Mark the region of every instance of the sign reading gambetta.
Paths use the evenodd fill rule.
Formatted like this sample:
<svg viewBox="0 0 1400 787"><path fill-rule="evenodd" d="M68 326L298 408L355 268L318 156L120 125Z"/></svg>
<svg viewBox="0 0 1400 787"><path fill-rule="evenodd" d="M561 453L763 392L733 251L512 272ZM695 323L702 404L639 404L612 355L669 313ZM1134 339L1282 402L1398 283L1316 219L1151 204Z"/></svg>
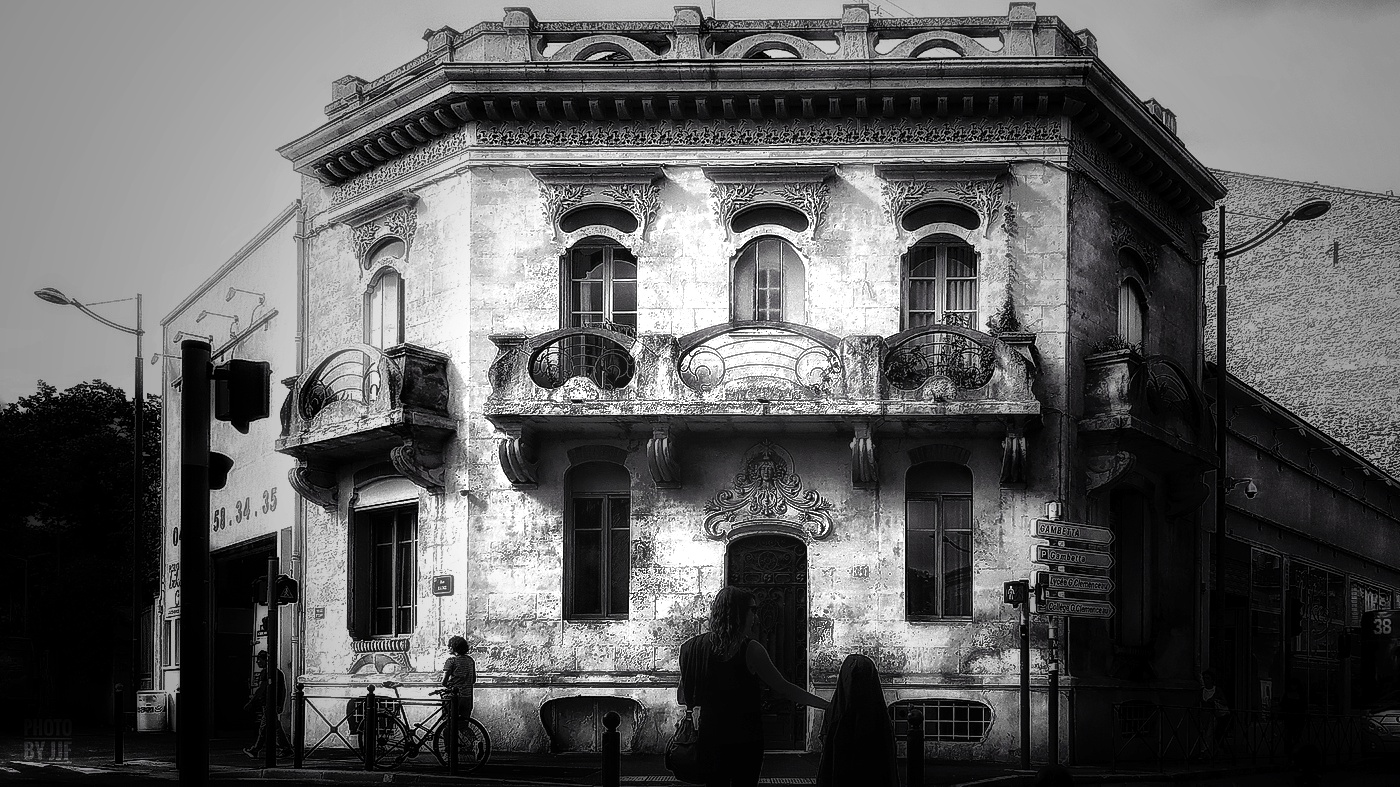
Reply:
<svg viewBox="0 0 1400 787"><path fill-rule="evenodd" d="M1032 561L1054 566L1081 568L1107 569L1113 567L1113 557L1108 553L1065 547L1059 547L1040 544L1035 544L1032 550Z"/></svg>
<svg viewBox="0 0 1400 787"><path fill-rule="evenodd" d="M1082 524L1054 520L1038 519L1035 523L1035 536L1056 540L1064 540L1106 545L1111 544L1114 538L1113 534L1110 529Z"/></svg>

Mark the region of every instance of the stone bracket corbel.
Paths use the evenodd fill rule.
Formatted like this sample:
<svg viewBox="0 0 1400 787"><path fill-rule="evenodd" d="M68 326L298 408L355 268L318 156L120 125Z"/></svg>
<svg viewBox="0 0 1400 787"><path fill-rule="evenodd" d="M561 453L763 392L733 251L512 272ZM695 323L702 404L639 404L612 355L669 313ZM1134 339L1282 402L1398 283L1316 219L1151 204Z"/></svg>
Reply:
<svg viewBox="0 0 1400 787"><path fill-rule="evenodd" d="M1026 484L1027 447L1025 433L1025 421L1021 418L1010 418L1005 421L1006 432L1002 442L1003 453L1000 480L1001 487L1019 488Z"/></svg>
<svg viewBox="0 0 1400 787"><path fill-rule="evenodd" d="M338 486L335 472L302 460L288 472L289 484L298 495L329 512L334 512L338 503Z"/></svg>
<svg viewBox="0 0 1400 787"><path fill-rule="evenodd" d="M677 488L681 487L679 475L680 468L670 423L653 424L652 436L647 441L647 454L650 473L657 488Z"/></svg>
<svg viewBox="0 0 1400 787"><path fill-rule="evenodd" d="M851 452L852 482L854 487L860 489L874 489L877 485L877 475L876 456L872 428L869 423L857 423L854 428L854 436L851 442Z"/></svg>
<svg viewBox="0 0 1400 787"><path fill-rule="evenodd" d="M435 494L442 494L445 486L445 472L444 443L411 437L404 440L403 444L392 448L389 453L390 461L396 471L417 485Z"/></svg>
<svg viewBox="0 0 1400 787"><path fill-rule="evenodd" d="M499 460L503 471L512 486L518 489L529 489L537 487L537 462L533 442L524 433L523 424L508 424L500 428L504 434L498 445Z"/></svg>
<svg viewBox="0 0 1400 787"><path fill-rule="evenodd" d="M1086 485L1086 495L1110 486L1123 478L1135 466L1136 457L1133 453L1125 451L1118 451L1111 453L1101 453L1089 456L1085 463Z"/></svg>

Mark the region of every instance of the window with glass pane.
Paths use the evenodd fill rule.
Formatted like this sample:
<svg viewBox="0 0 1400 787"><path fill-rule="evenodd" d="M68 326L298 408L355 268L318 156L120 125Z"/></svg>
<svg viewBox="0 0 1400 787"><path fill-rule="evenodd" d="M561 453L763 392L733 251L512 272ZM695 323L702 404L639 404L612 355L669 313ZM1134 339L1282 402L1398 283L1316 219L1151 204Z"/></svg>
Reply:
<svg viewBox="0 0 1400 787"><path fill-rule="evenodd" d="M805 268L795 250L781 238L765 237L749 243L741 252L735 264L732 305L733 320L764 320L798 322L805 322Z"/></svg>
<svg viewBox="0 0 1400 787"><path fill-rule="evenodd" d="M972 612L972 529L971 502L972 480L970 472L965 466L951 463L931 462L917 465L908 472L906 484L906 610L908 618L970 617Z"/></svg>
<svg viewBox="0 0 1400 787"><path fill-rule="evenodd" d="M574 618L627 617L629 613L630 537L630 479L624 467L609 463L594 462L576 466L569 473L569 506L566 527L566 568L565 605L568 616Z"/></svg>
<svg viewBox="0 0 1400 787"><path fill-rule="evenodd" d="M395 346L403 343L403 282L398 273L390 270L382 273L374 279L366 299L366 343L380 349Z"/></svg>
<svg viewBox="0 0 1400 787"><path fill-rule="evenodd" d="M567 301L564 327L601 327L635 333L637 326L637 265L635 257L625 248L606 239L590 238L572 248L567 257Z"/></svg>
<svg viewBox="0 0 1400 787"><path fill-rule="evenodd" d="M977 330L977 258L972 247L961 241L943 237L924 240L912 247L905 256L903 320L905 329L942 324L954 324Z"/></svg>
<svg viewBox="0 0 1400 787"><path fill-rule="evenodd" d="M355 562L366 569L359 573L359 581L364 583L363 593L366 603L362 610L352 610L352 615L359 613L367 617L366 626L352 626L368 636L400 636L412 633L416 624L416 544L417 506L411 505L357 512L355 526L360 532L358 543L361 553Z"/></svg>
<svg viewBox="0 0 1400 787"><path fill-rule="evenodd" d="M1118 302L1118 330L1120 337L1130 344L1141 345L1145 334L1146 309L1145 298L1141 290L1133 280L1124 280L1120 287Z"/></svg>

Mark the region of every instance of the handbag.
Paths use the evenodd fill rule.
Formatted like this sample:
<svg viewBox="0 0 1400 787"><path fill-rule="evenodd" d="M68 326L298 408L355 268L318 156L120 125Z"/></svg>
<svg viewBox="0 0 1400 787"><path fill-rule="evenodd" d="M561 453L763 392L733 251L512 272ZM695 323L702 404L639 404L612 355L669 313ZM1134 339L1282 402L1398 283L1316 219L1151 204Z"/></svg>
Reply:
<svg viewBox="0 0 1400 787"><path fill-rule="evenodd" d="M679 781L695 784L703 784L705 780L703 761L701 757L698 732L694 724L693 710L687 706L685 716L676 724L676 729L668 745L665 756L665 765Z"/></svg>
<svg viewBox="0 0 1400 787"><path fill-rule="evenodd" d="M705 760L701 756L698 731L694 722L694 706L701 704L701 677L705 671L705 650L703 636L696 636L681 645L679 656L681 678L682 700L686 708L685 716L677 723L675 732L668 744L664 760L666 766L679 781L696 784L705 783Z"/></svg>

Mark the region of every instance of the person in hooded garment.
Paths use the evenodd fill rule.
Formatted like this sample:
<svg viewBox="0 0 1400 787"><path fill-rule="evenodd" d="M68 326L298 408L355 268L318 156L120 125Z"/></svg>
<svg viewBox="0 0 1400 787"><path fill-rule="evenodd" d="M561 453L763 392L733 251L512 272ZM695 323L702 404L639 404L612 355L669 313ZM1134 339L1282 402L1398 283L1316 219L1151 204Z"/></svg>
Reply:
<svg viewBox="0 0 1400 787"><path fill-rule="evenodd" d="M831 708L826 715L823 726L823 747L817 778L817 787L899 787L894 730L887 709L876 666L870 658L860 653L846 656L841 668Z"/></svg>

